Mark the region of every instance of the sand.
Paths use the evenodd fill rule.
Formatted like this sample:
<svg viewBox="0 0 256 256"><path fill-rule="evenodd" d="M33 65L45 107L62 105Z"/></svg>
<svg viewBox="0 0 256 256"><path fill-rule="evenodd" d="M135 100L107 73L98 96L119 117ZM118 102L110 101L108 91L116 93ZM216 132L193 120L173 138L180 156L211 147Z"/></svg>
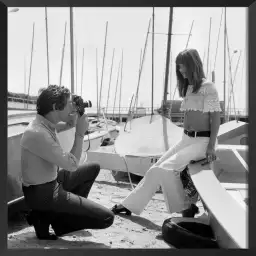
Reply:
<svg viewBox="0 0 256 256"><path fill-rule="evenodd" d="M27 248L52 249L101 248L167 248L171 249L175 247L166 243L161 236L161 228L164 220L173 216L182 216L179 214L174 214L171 216L167 211L162 192L157 192L140 216L135 215L129 216L121 215L116 215L113 225L107 229L99 230L83 230L71 233L64 236L55 241L41 241L36 238L33 227L29 226L25 221L8 222L8 248L12 249L15 248L23 249ZM121 202L131 191L131 186L128 181L116 182L113 177L110 170L101 170L92 188L88 198L105 206L110 209L114 204ZM199 201L200 212L196 217L203 215L203 208Z"/></svg>

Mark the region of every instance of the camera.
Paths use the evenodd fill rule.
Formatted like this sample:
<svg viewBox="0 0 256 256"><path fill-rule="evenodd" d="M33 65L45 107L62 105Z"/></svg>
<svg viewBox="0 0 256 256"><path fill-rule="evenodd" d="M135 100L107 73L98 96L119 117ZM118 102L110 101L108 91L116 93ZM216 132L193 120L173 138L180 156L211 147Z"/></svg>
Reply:
<svg viewBox="0 0 256 256"><path fill-rule="evenodd" d="M81 96L73 95L73 101L75 105L75 107L77 110L77 111L81 117L84 114L85 110L85 108L89 108L92 107L92 104L90 100L86 101L83 101L82 97Z"/></svg>

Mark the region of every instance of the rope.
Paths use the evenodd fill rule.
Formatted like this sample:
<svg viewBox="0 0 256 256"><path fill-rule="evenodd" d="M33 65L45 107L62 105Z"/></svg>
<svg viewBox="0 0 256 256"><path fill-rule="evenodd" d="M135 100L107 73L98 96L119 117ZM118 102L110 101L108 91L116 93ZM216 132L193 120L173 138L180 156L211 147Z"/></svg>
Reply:
<svg viewBox="0 0 256 256"><path fill-rule="evenodd" d="M126 167L126 172L127 170L129 180L132 190L134 190L134 187L131 179L129 170L127 162L125 158L125 156L121 156L125 163ZM114 153L118 154L117 153L115 149L115 146L114 149ZM115 176L117 175L112 174Z"/></svg>

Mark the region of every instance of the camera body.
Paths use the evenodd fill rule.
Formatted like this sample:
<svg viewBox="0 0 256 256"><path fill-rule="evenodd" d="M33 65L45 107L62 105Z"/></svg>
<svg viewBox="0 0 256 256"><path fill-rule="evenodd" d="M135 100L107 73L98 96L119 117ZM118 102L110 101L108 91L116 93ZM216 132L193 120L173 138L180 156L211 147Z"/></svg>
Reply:
<svg viewBox="0 0 256 256"><path fill-rule="evenodd" d="M90 100L86 101L83 101L82 97L77 95L73 95L73 101L76 109L80 116L82 116L84 114L85 110L85 108L89 108L92 107L92 104Z"/></svg>

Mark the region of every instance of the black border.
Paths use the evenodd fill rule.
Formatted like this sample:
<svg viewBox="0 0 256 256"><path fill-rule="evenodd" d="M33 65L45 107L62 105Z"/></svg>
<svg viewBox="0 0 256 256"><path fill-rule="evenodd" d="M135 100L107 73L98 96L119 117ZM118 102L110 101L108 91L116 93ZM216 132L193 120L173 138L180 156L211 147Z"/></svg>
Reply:
<svg viewBox="0 0 256 256"><path fill-rule="evenodd" d="M136 254L156 254L161 253L161 255L168 254L194 253L198 254L206 255L218 253L232 253L232 255L237 253L241 254L253 250L256 246L254 242L255 233L254 229L255 225L255 211L252 206L256 205L255 200L254 193L256 189L255 181L256 181L255 175L256 165L253 161L253 156L256 156L256 151L254 145L256 144L254 132L256 120L256 114L252 112L256 109L255 93L256 79L255 75L256 65L256 41L255 37L256 25L256 3L252 0L234 1L230 0L208 1L184 1L180 0L164 1L130 1L126 0L118 1L102 1L92 0L88 1L76 0L71 1L63 0L46 0L42 1L36 0L25 0L21 1L15 0L3 0L0 3L0 45L0 82L1 98L0 102L2 111L0 121L1 135L2 162L0 185L0 201L2 204L0 212L0 255L11 255L15 254L24 255L34 255L35 253L39 256L46 254L51 255L61 254L66 255L74 254L79 255L85 254L104 255L108 253L112 255L122 255L131 253ZM249 108L249 165L250 169L249 178L249 246L250 250L185 250L153 249L114 249L110 250L102 249L78 250L71 249L65 250L44 250L40 249L36 250L28 249L7 249L7 211L6 194L7 160L7 105L7 39L7 11L5 5L9 7L40 7L47 6L51 7L83 6L88 7L92 6L101 7L139 7L162 6L167 7L171 5L176 7L189 6L198 7L202 6L209 7L248 7L248 54L247 52L248 60Z"/></svg>

